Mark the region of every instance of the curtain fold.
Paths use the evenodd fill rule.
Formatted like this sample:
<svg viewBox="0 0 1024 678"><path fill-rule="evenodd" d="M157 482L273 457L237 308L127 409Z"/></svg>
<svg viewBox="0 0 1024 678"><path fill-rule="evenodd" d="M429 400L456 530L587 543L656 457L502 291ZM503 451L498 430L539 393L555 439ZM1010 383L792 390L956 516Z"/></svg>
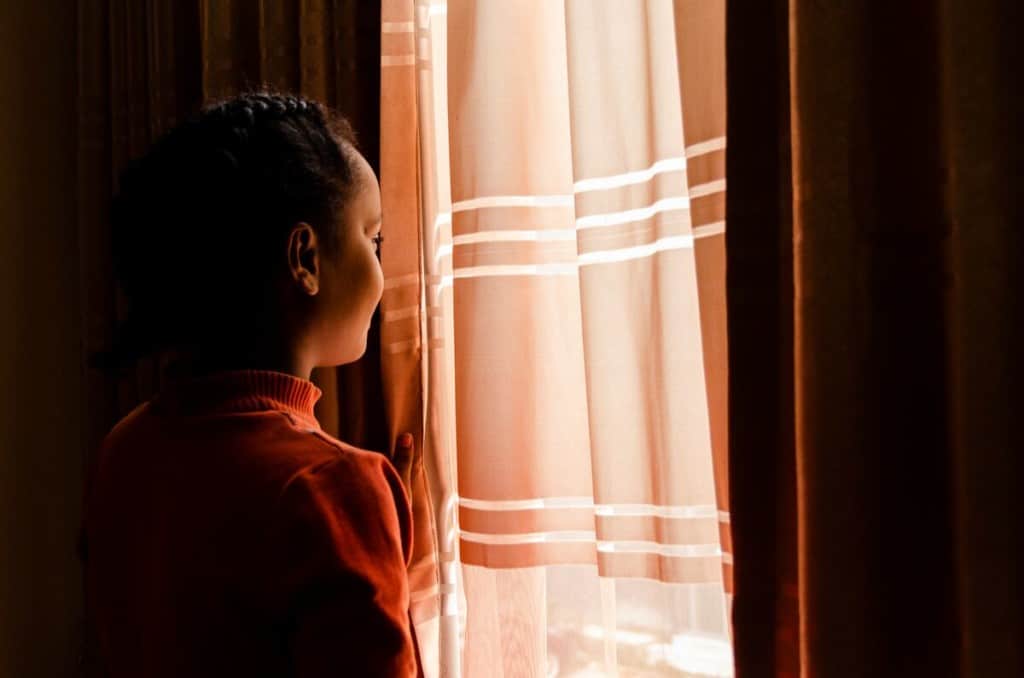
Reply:
<svg viewBox="0 0 1024 678"><path fill-rule="evenodd" d="M800 0L728 8L729 112L728 273L731 497L736 559L735 614L737 675L863 676L867 675L1008 676L1022 673L1022 540L1019 499L1021 434L1013 420L1022 374L1014 352L1023 326L1020 312L1021 214L1011 194L1021 180L1020 105L1004 94L1022 60L1012 28L1021 11L1016 3L909 3L830 6Z"/></svg>
<svg viewBox="0 0 1024 678"><path fill-rule="evenodd" d="M417 535L424 571L412 580L414 611L428 675L601 675L640 669L674 675L723 675L732 671L726 606L731 577L727 464L724 250L725 186L724 3L659 0L637 3L575 1L502 3L385 0L382 4L382 176L386 230L382 347L395 421L423 422L424 483L416 488L432 532Z"/></svg>
<svg viewBox="0 0 1024 678"><path fill-rule="evenodd" d="M733 640L738 676L774 676L794 678L800 675L799 602L797 569L796 490L794 409L792 185L790 139L789 16L786 2L768 2L738 10L727 8L728 179L726 251L729 367L728 386L729 436L729 476L734 564Z"/></svg>
<svg viewBox="0 0 1024 678"><path fill-rule="evenodd" d="M1024 340L1024 219L1018 190L1024 183L1024 137L1020 128L1024 108L1019 97L1007 96L1024 64L1018 28L1024 24L1024 11L1018 3L985 0L970 6L944 1L942 31L945 153L944 164L950 168L947 205L952 217L951 265L954 272L950 325L951 381L956 407L952 417L957 549L958 593L962 654L962 675L972 677L1024 674L1024 525L1022 499L1024 432L1019 424L1020 399L1024 382L1024 366L1018 354Z"/></svg>
<svg viewBox="0 0 1024 678"><path fill-rule="evenodd" d="M446 34L444 16L436 6L405 0L384 0L381 5L381 177L385 240L381 255L385 278L381 309L381 348L392 437L400 431L412 432L425 460L413 479L414 553L410 569L411 617L416 630L422 665L427 676L459 676L460 629L459 624L460 595L455 521L454 440L450 379L451 352L451 300L440 284L447 266L436 254L446 225L450 228L450 194L445 180L448 174L447 107L442 95L445 91Z"/></svg>

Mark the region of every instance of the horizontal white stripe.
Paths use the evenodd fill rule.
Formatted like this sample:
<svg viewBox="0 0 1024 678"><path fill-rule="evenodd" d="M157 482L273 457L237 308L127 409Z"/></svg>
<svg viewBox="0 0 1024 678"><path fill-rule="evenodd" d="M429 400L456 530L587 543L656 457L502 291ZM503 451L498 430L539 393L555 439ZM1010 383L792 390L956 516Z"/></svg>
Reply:
<svg viewBox="0 0 1024 678"><path fill-rule="evenodd" d="M619 212L589 215L577 218L575 222L577 229L583 229L609 226L639 221L650 218L657 214L670 211L685 210L689 208L689 198L684 196L661 199L649 206L627 210Z"/></svg>
<svg viewBox="0 0 1024 678"><path fill-rule="evenodd" d="M695 519L717 517L717 509L715 505L689 505L661 506L649 504L605 504L595 506L595 514L599 516L616 517L639 517L644 516Z"/></svg>
<svg viewBox="0 0 1024 678"><path fill-rule="evenodd" d="M724 523L731 523L731 516L730 512L726 511L718 511L718 518L719 522Z"/></svg>
<svg viewBox="0 0 1024 678"><path fill-rule="evenodd" d="M450 517L455 511L458 501L458 496L453 492L448 492L441 501L441 512L446 516Z"/></svg>
<svg viewBox="0 0 1024 678"><path fill-rule="evenodd" d="M408 340L395 342L386 346L385 349L388 354L392 354L397 353L414 350L420 348L420 340L417 338Z"/></svg>
<svg viewBox="0 0 1024 678"><path fill-rule="evenodd" d="M719 544L663 544L651 541L599 541L597 547L598 551L604 553L630 553L653 554L675 557L716 557L722 554Z"/></svg>
<svg viewBox="0 0 1024 678"><path fill-rule="evenodd" d="M448 225L450 229L452 222L452 213L449 211L437 213L434 222L434 226L433 230L434 242L441 240L443 226Z"/></svg>
<svg viewBox="0 0 1024 678"><path fill-rule="evenodd" d="M439 276L438 282L431 284L430 292L433 296L432 298L440 302L440 296L444 293L446 289L450 289L453 285L454 276L450 274Z"/></svg>
<svg viewBox="0 0 1024 678"><path fill-rule="evenodd" d="M495 534L461 531L460 536L463 540L481 544L509 546L536 544L594 543L598 552L609 554L653 554L671 557L717 557L723 555L719 544L663 544L651 541L609 540L598 540L594 531L557 530L544 532Z"/></svg>
<svg viewBox="0 0 1024 678"><path fill-rule="evenodd" d="M648 168L619 174L578 180L574 184L574 190L576 194L598 190L604 190L642 183L651 180L657 175L669 172L681 171L686 168L686 159L680 156L659 160Z"/></svg>
<svg viewBox="0 0 1024 678"><path fill-rule="evenodd" d="M425 600L442 596L452 595L456 593L456 588L453 583L435 585L421 590L410 592L410 603L418 603Z"/></svg>
<svg viewBox="0 0 1024 678"><path fill-rule="evenodd" d="M621 504L595 504L590 496L559 496L540 498L513 500L486 500L458 497L459 506L471 509L485 511L510 511L556 509L593 509L595 514L601 516L654 516L670 518L716 518L728 522L728 512L718 511L714 504L675 505L665 505L637 503Z"/></svg>
<svg viewBox="0 0 1024 678"><path fill-rule="evenodd" d="M419 305L406 307L401 309L390 310L382 312L382 320L385 322L390 322L408 318L415 317L420 309Z"/></svg>
<svg viewBox="0 0 1024 678"><path fill-rule="evenodd" d="M409 599L410 603L417 603L423 600L438 596L439 588L436 584L424 589L410 592Z"/></svg>
<svg viewBox="0 0 1024 678"><path fill-rule="evenodd" d="M413 626L418 629L425 624L432 623L436 620L449 620L458 619L460 624L464 624L464 615L459 612L455 605L450 608L446 607L445 611L440 614L432 614L420 617L413 613L412 618ZM453 598L447 598L453 602L458 602ZM423 637L425 637L430 632L426 632Z"/></svg>
<svg viewBox="0 0 1024 678"><path fill-rule="evenodd" d="M453 244L457 246L491 242L519 242L576 241L576 231L572 229L513 230L501 230L483 231L458 235L453 237Z"/></svg>
<svg viewBox="0 0 1024 678"><path fill-rule="evenodd" d="M725 221L718 221L698 226L693 228L694 238L700 238L723 234L725 230L726 225Z"/></svg>
<svg viewBox="0 0 1024 678"><path fill-rule="evenodd" d="M420 273L412 273L385 279L384 284L384 288L385 290L397 288L419 283L420 277Z"/></svg>
<svg viewBox="0 0 1024 678"><path fill-rule="evenodd" d="M692 235L679 235L659 239L652 243L631 247L604 251L588 252L578 256L579 266L619 262L647 257L660 252L691 248L693 247L694 240Z"/></svg>
<svg viewBox="0 0 1024 678"><path fill-rule="evenodd" d="M432 570L436 565L437 561L433 553L431 553L422 557L407 568L407 574L411 577L418 573L419 570Z"/></svg>
<svg viewBox="0 0 1024 678"><path fill-rule="evenodd" d="M381 60L381 67L415 65L416 58L415 54L393 56L391 55L382 55Z"/></svg>
<svg viewBox="0 0 1024 678"><path fill-rule="evenodd" d="M685 153L687 158L691 158L722 150L726 148L726 137L722 136L696 143L686 147Z"/></svg>
<svg viewBox="0 0 1024 678"><path fill-rule="evenodd" d="M558 497L539 498L518 500L483 500L461 497L457 498L458 504L462 507L479 510L496 511L512 511L557 508L590 508L594 506L592 498L588 496L564 496Z"/></svg>
<svg viewBox="0 0 1024 678"><path fill-rule="evenodd" d="M592 531L576 531L564 530L562 531L555 531L513 534L494 534L460 531L460 537L465 540L483 544L498 545L517 545L543 543L596 543L596 534Z"/></svg>
<svg viewBox="0 0 1024 678"><path fill-rule="evenodd" d="M724 191L726 184L724 179L691 186L687 195L661 199L649 206L617 212L586 215L576 219L576 228L581 229L613 225L646 219L660 212L689 209L689 200ZM510 195L478 197L455 202L452 206L452 212L459 212L489 208L522 207L536 207L540 208L557 207L569 208L575 206L574 196L565 194L536 194L532 195ZM441 213L435 221L435 231L444 218L450 221L450 214ZM599 190L595 188L583 188L584 191ZM640 174L646 174L650 170L642 170ZM616 177L607 178L618 181ZM632 182L615 184L640 183Z"/></svg>
<svg viewBox="0 0 1024 678"><path fill-rule="evenodd" d="M439 262L443 258L452 254L453 250L453 244L442 244L437 247L435 251L434 258L435 262Z"/></svg>
<svg viewBox="0 0 1024 678"><path fill-rule="evenodd" d="M441 563L441 573L442 583L447 582L452 583L457 582L460 569L460 563L456 561L453 560Z"/></svg>
<svg viewBox="0 0 1024 678"><path fill-rule="evenodd" d="M574 207L574 199L573 195L547 194L538 195L517 195L487 196L458 201L452 204L452 212L458 212L485 208L506 207Z"/></svg>
<svg viewBox="0 0 1024 678"><path fill-rule="evenodd" d="M578 271L577 263L570 263L533 264L515 265L489 265L459 268L455 269L452 277L456 279L511 276L543 276L576 275Z"/></svg>
<svg viewBox="0 0 1024 678"><path fill-rule="evenodd" d="M403 33L410 33L415 31L415 24L411 21L405 22L381 22L381 32L386 34Z"/></svg>
<svg viewBox="0 0 1024 678"><path fill-rule="evenodd" d="M455 576L457 572L458 562L453 551L442 551L437 553L429 553L423 556L407 568L407 574L411 577L419 576L419 570L432 570L440 564L442 570L442 574L446 576L448 580L452 580Z"/></svg>
<svg viewBox="0 0 1024 678"><path fill-rule="evenodd" d="M689 198L695 199L726 191L726 179L721 179L689 187Z"/></svg>
<svg viewBox="0 0 1024 678"><path fill-rule="evenodd" d="M577 232L572 229L510 230L483 231L454 236L452 245L447 244L439 246L434 256L438 259L449 254L453 246L461 246L475 244L501 242L571 242L576 240ZM721 221L703 225L693 229L693 238L707 237L722 234L725 230L725 221Z"/></svg>

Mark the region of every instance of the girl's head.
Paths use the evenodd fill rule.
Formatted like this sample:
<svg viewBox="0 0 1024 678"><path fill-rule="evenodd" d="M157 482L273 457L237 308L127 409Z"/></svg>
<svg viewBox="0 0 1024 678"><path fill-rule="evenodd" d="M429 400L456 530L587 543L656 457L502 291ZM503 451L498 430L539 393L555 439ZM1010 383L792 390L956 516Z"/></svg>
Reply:
<svg viewBox="0 0 1024 678"><path fill-rule="evenodd" d="M225 356L257 351L295 354L300 366L338 365L361 357L372 314L381 297L383 282L378 257L381 210L378 183L372 169L357 150L348 124L315 101L269 93L250 93L215 104L170 131L124 171L112 208L114 266L129 304L128 315L114 353L121 362L168 351L194 356Z"/></svg>

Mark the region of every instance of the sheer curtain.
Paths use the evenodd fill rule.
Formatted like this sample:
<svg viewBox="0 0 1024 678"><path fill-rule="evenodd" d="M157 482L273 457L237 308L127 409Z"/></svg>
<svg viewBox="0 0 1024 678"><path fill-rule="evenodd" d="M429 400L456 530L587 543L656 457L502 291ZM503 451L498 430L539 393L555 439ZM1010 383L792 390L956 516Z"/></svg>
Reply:
<svg viewBox="0 0 1024 678"><path fill-rule="evenodd" d="M381 172L386 228L381 343L391 427L417 431L426 461L416 484L418 541L412 572L413 615L428 676L732 675L728 611L731 568L726 481L724 242L724 2L587 0L498 2L382 0Z"/></svg>

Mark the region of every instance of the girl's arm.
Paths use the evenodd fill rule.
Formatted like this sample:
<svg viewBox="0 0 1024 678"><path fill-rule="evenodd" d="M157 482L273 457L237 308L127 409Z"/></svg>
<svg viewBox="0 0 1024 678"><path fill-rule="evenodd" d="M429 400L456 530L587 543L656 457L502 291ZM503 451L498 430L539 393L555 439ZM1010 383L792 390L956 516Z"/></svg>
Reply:
<svg viewBox="0 0 1024 678"><path fill-rule="evenodd" d="M406 565L411 543L411 513L398 475L382 456L371 453L344 453L335 460L302 472L291 480L280 497L267 539L271 547L264 570L273 614L285 636L295 676L303 678L344 675L392 677L416 676L417 664L408 615L409 598Z"/></svg>

